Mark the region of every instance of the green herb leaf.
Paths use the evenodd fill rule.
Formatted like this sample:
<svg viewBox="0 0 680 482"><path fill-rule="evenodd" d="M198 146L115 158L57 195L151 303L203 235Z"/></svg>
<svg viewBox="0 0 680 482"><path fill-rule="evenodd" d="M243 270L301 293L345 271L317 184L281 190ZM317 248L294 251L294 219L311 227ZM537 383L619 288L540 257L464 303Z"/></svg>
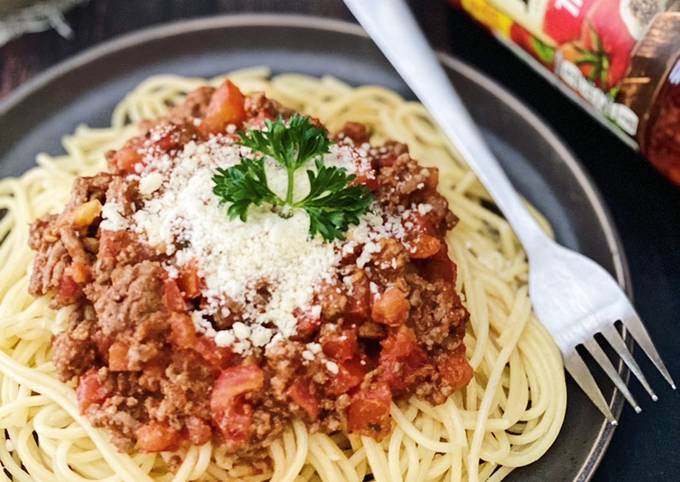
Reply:
<svg viewBox="0 0 680 482"><path fill-rule="evenodd" d="M319 233L325 240L344 239L344 233L350 225L359 223L360 216L366 213L373 199L371 191L364 185L349 186L356 176L347 173L344 169L324 166L321 160L317 160L316 164L317 172L308 169L307 173L310 185L310 193L302 200L294 205L304 209L310 217L310 233L312 237Z"/></svg>
<svg viewBox="0 0 680 482"><path fill-rule="evenodd" d="M329 152L330 141L325 129L313 125L308 117L294 114L287 123L280 117L274 122L266 120L266 130L251 130L240 134L242 144L254 150L270 156L277 160L284 167L295 170L302 166L307 160L317 157Z"/></svg>
<svg viewBox="0 0 680 482"><path fill-rule="evenodd" d="M263 158L255 159L243 157L241 163L227 169L218 168L212 179L214 184L213 193L223 202L231 203L228 209L228 214L231 219L238 217L245 222L247 218L247 212L250 205L260 206L264 203L275 205L281 205L282 201L270 190L267 184Z"/></svg>
<svg viewBox="0 0 680 482"><path fill-rule="evenodd" d="M350 225L359 223L360 216L366 213L373 199L373 193L364 185L350 185L356 177L341 168L324 166L323 155L329 152L331 142L325 129L315 126L308 117L295 114L286 122L280 117L274 121L267 121L265 129L261 130L252 129L240 134L242 144L273 159L286 170L288 179L286 198L282 200L268 188L263 158L253 158L242 157L240 164L227 169L219 169L213 177L215 195L223 202L231 203L228 209L229 218L239 217L245 223L250 205L272 204L282 216L290 213L291 209L303 209L308 213L310 220L310 237L321 235L325 240L344 239L344 234ZM316 169L307 171L311 191L303 200L293 202L295 172L310 160L315 160Z"/></svg>

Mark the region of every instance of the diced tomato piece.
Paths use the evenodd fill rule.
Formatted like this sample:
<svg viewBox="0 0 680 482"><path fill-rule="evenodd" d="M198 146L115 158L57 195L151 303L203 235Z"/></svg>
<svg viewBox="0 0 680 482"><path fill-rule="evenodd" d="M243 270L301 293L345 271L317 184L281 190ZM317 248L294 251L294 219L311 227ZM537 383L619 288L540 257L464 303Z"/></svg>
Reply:
<svg viewBox="0 0 680 482"><path fill-rule="evenodd" d="M360 358L356 358L343 362L337 362L338 370L338 374L330 374L330 379L325 389L328 395L335 396L346 393L357 386L362 382L367 371L365 364L362 364Z"/></svg>
<svg viewBox="0 0 680 482"><path fill-rule="evenodd" d="M249 404L244 403L243 394L261 389L264 383L264 372L256 365L248 364L224 369L215 382L211 396L210 405L213 419L224 435L225 439L233 441L243 441L247 439L251 431L252 408Z"/></svg>
<svg viewBox="0 0 680 482"><path fill-rule="evenodd" d="M210 403L212 412L224 411L230 406L231 402L236 396L252 391L261 389L264 384L264 374L261 368L253 364L247 364L224 369L214 383Z"/></svg>
<svg viewBox="0 0 680 482"><path fill-rule="evenodd" d="M164 282L164 287L163 299L165 307L172 312L187 312L187 305L180 292L177 282L173 279L169 279Z"/></svg>
<svg viewBox="0 0 680 482"><path fill-rule="evenodd" d="M371 298L370 287L370 283L368 278L363 270L359 270L351 276L352 283L352 287L349 293L347 293L347 305L345 309L345 314L348 318L362 320L369 317L370 313L370 302Z"/></svg>
<svg viewBox="0 0 680 482"><path fill-rule="evenodd" d="M99 353L102 357L108 357L108 352L110 347L113 342L113 336L104 335L102 331L95 331L93 335L92 334L92 339L96 346Z"/></svg>
<svg viewBox="0 0 680 482"><path fill-rule="evenodd" d="M410 241L411 248L409 251L410 256L415 259L424 259L432 257L440 251L441 247L441 242L437 237L427 234L420 234Z"/></svg>
<svg viewBox="0 0 680 482"><path fill-rule="evenodd" d="M91 280L92 276L91 269L87 264L79 262L73 262L68 270L73 280L78 284L83 284Z"/></svg>
<svg viewBox="0 0 680 482"><path fill-rule="evenodd" d="M308 312L303 312L297 307L293 313L297 320L297 329L296 338L303 339L308 337L315 333L319 328L321 324L321 320L319 316L315 316Z"/></svg>
<svg viewBox="0 0 680 482"><path fill-rule="evenodd" d="M396 287L393 286L386 289L384 293L374 302L371 312L371 318L377 322L396 327L401 325L408 319L410 306L405 293Z"/></svg>
<svg viewBox="0 0 680 482"><path fill-rule="evenodd" d="M184 313L178 313L174 312L170 314L171 340L177 347L185 349L192 348L196 345L196 331L192 320L190 316Z"/></svg>
<svg viewBox="0 0 680 482"><path fill-rule="evenodd" d="M197 336L195 341L194 350L206 360L211 366L217 370L220 370L226 367L233 357L233 351L228 347L218 347L212 339L204 336Z"/></svg>
<svg viewBox="0 0 680 482"><path fill-rule="evenodd" d="M417 378L432 368L428 364L428 356L418 344L415 335L411 329L405 326L401 326L398 332L381 342L382 348L379 358L379 366L382 370L381 379L388 383L392 390L404 390L418 379Z"/></svg>
<svg viewBox="0 0 680 482"><path fill-rule="evenodd" d="M96 369L92 369L80 378L78 386L76 390L76 395L80 411L84 413L91 404L100 404L104 402L110 393L109 389L101 383Z"/></svg>
<svg viewBox="0 0 680 482"><path fill-rule="evenodd" d="M199 130L204 136L223 132L228 124L234 124L238 126L242 124L246 117L244 104L245 99L238 87L229 80L225 80L214 92L207 108Z"/></svg>
<svg viewBox="0 0 680 482"><path fill-rule="evenodd" d="M213 419L227 441L234 443L241 443L247 441L250 435L252 428L252 417L253 413L252 406L244 401L243 396L238 396L231 400L226 408L218 412L213 412Z"/></svg>
<svg viewBox="0 0 680 482"><path fill-rule="evenodd" d="M197 445L203 445L211 439L212 435L212 430L209 424L202 419L196 416L190 416L185 419L185 426L187 430L187 435L192 444Z"/></svg>
<svg viewBox="0 0 680 482"><path fill-rule="evenodd" d="M433 256L418 264L420 274L429 281L443 280L453 284L456 277L456 266L451 260L448 255L448 249L445 242L441 242L440 250Z"/></svg>
<svg viewBox="0 0 680 482"><path fill-rule="evenodd" d="M156 452L176 450L179 446L181 439L180 432L172 428L166 423L155 421L151 421L146 423L136 430L135 434L137 438L137 447L144 452Z"/></svg>
<svg viewBox="0 0 680 482"><path fill-rule="evenodd" d="M348 428L350 432L370 436L379 441L389 434L391 428L390 419L390 408L392 397L390 389L386 383L382 382L378 382L356 393L353 397L347 413L348 419Z"/></svg>
<svg viewBox="0 0 680 482"><path fill-rule="evenodd" d="M454 352L441 356L437 362L437 368L445 382L454 388L454 390L458 390L466 386L473 376L473 371L465 355L465 346L461 344Z"/></svg>
<svg viewBox="0 0 680 482"><path fill-rule="evenodd" d="M124 147L115 152L111 161L114 166L120 171L126 173L131 174L135 174L135 165L142 162L143 158L136 148L132 147Z"/></svg>
<svg viewBox="0 0 680 482"><path fill-rule="evenodd" d="M312 420L317 420L320 410L319 403L315 393L314 387L309 379L305 378L299 378L288 388L287 392L288 396L307 413Z"/></svg>
<svg viewBox="0 0 680 482"><path fill-rule="evenodd" d="M68 275L63 275L61 279L59 287L58 294L59 299L65 301L74 299L80 292L81 290L80 286L75 281L72 276Z"/></svg>
<svg viewBox="0 0 680 482"><path fill-rule="evenodd" d="M341 329L324 335L319 339L323 351L326 356L334 360L343 362L354 358L358 351L358 346L357 333L356 329Z"/></svg>
<svg viewBox="0 0 680 482"><path fill-rule="evenodd" d="M129 348L128 344L118 341L112 343L108 351L108 359L109 369L114 372L119 371L128 371L128 354Z"/></svg>
<svg viewBox="0 0 680 482"><path fill-rule="evenodd" d="M183 295L188 299L193 299L197 297L201 294L201 280L198 274L196 263L192 262L181 269L177 283Z"/></svg>

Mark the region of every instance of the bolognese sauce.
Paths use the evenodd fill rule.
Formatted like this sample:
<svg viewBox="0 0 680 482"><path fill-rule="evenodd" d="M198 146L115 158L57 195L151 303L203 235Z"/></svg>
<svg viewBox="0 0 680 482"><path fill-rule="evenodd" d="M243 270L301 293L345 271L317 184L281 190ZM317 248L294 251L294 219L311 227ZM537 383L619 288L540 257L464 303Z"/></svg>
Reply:
<svg viewBox="0 0 680 482"><path fill-rule="evenodd" d="M281 216L261 208L246 221L228 219L221 204L211 197L210 173L218 167L232 164L249 151L239 144L238 130L265 128L266 121L294 114L261 94L244 95L229 80L216 88L204 87L193 92L167 116L144 124L144 133L107 155L108 172L76 179L71 198L63 212L42 217L31 226L30 245L37 253L29 288L33 295L52 295L52 308L73 307L67 329L52 340L53 360L62 381L74 383L80 409L94 425L108 429L120 450L166 451L211 440L226 446L228 452L251 457L280 434L292 418L303 419L311 430L329 433L340 430L382 439L391 431L390 404L415 396L437 404L468 383L472 375L462 342L468 315L455 289L456 267L449 257L445 235L457 222L446 201L437 191L437 170L418 165L404 144L392 141L371 147L367 127L350 122L333 137L333 147L323 161L351 171L354 181L371 189L374 199L369 212L339 240L306 239L305 215Z"/></svg>

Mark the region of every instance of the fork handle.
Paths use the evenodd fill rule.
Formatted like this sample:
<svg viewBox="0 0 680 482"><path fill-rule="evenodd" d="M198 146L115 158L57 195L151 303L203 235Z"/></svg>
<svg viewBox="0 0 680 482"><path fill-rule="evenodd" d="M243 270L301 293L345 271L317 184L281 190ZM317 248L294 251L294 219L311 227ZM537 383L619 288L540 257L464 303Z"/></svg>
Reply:
<svg viewBox="0 0 680 482"><path fill-rule="evenodd" d="M526 208L496 159L486 144L443 69L403 0L343 0L354 15L415 94L422 102L447 136L454 144L466 162L489 192L527 251L545 236Z"/></svg>

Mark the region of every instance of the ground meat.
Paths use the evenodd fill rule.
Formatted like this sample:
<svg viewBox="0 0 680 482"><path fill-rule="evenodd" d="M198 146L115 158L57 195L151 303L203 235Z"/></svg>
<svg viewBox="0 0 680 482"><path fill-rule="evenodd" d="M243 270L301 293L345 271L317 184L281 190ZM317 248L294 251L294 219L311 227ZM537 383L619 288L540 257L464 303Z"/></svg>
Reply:
<svg viewBox="0 0 680 482"><path fill-rule="evenodd" d="M293 378L296 372L300 367L302 362L301 354L304 349L304 344L297 342L288 341L288 342L278 344L268 351L267 356L266 365L271 375L270 382L270 387L275 398L279 400L287 400L285 392L290 385Z"/></svg>
<svg viewBox="0 0 680 482"><path fill-rule="evenodd" d="M432 170L422 167L405 152L397 157L391 166L386 166L380 170L379 178L380 184L379 196L383 202L381 203L390 213L397 213L399 208L405 205L410 205L413 196L423 190L430 183L430 178L433 174Z"/></svg>
<svg viewBox="0 0 680 482"><path fill-rule="evenodd" d="M145 316L154 314L159 311L162 305L163 288L162 279L166 274L159 262L143 261L135 265L127 265L114 269L111 275L111 284L107 286L95 286L96 298L94 306L104 334L109 335L123 330L131 326L135 322L143 320Z"/></svg>
<svg viewBox="0 0 680 482"><path fill-rule="evenodd" d="M46 215L38 219L30 226L29 233L29 247L36 251L42 250L44 246L54 243L57 239L56 228L56 220L58 216L55 213L50 215Z"/></svg>
<svg viewBox="0 0 680 482"><path fill-rule="evenodd" d="M76 339L68 332L64 332L54 337L52 343L53 353L53 357L59 377L62 381L69 381L74 377L82 374L95 364L96 352L95 347L89 339L82 340Z"/></svg>
<svg viewBox="0 0 680 482"><path fill-rule="evenodd" d="M245 101L245 112L250 124L254 126L263 126L265 120L273 120L280 116L286 118L293 114L292 110L282 107L277 101L267 98L263 92L257 92L246 96Z"/></svg>
<svg viewBox="0 0 680 482"><path fill-rule="evenodd" d="M198 118L202 117L210 101L211 97L215 90L215 88L210 86L203 86L189 93L183 103L179 104L171 109L167 117L173 122L178 124L184 122L188 119Z"/></svg>
<svg viewBox="0 0 680 482"><path fill-rule="evenodd" d="M355 122L346 122L336 137L340 138L343 137L347 137L351 139L355 144L360 145L369 141L370 137L370 132L367 126L363 124Z"/></svg>
<svg viewBox="0 0 680 482"><path fill-rule="evenodd" d="M40 249L34 261L31 278L28 289L31 294L37 296L47 294L50 290L58 288L65 273L66 269L70 263L70 257L63 243L57 238L52 242L46 242L41 240L39 243ZM47 229L42 233L50 233ZM37 235L31 234L31 239Z"/></svg>
<svg viewBox="0 0 680 482"><path fill-rule="evenodd" d="M171 359L164 373L165 377L161 380L161 392L163 396L155 412L149 414L151 418L162 420L171 420L171 425L176 424L181 429L181 420L188 415L193 415L203 419L210 419L209 401L214 379L214 372L202 362L202 358L193 352L179 352L171 354Z"/></svg>
<svg viewBox="0 0 680 482"><path fill-rule="evenodd" d="M414 329L419 342L423 344L430 350L442 350L451 351L458 347L462 339L455 336L458 326L464 326L469 316L467 311L463 306L458 296L448 283L438 280L434 282L429 282L416 274L407 274L406 278L411 289L409 300Z"/></svg>
<svg viewBox="0 0 680 482"><path fill-rule="evenodd" d="M67 211L72 207L78 206L90 200L97 200L104 203L107 189L113 177L110 173L100 173L96 175L88 177L78 177L74 182L71 199L67 206Z"/></svg>
<svg viewBox="0 0 680 482"><path fill-rule="evenodd" d="M344 313L348 302L347 298L339 286L335 285L326 285L320 289L319 301L324 319L331 321L336 319Z"/></svg>

